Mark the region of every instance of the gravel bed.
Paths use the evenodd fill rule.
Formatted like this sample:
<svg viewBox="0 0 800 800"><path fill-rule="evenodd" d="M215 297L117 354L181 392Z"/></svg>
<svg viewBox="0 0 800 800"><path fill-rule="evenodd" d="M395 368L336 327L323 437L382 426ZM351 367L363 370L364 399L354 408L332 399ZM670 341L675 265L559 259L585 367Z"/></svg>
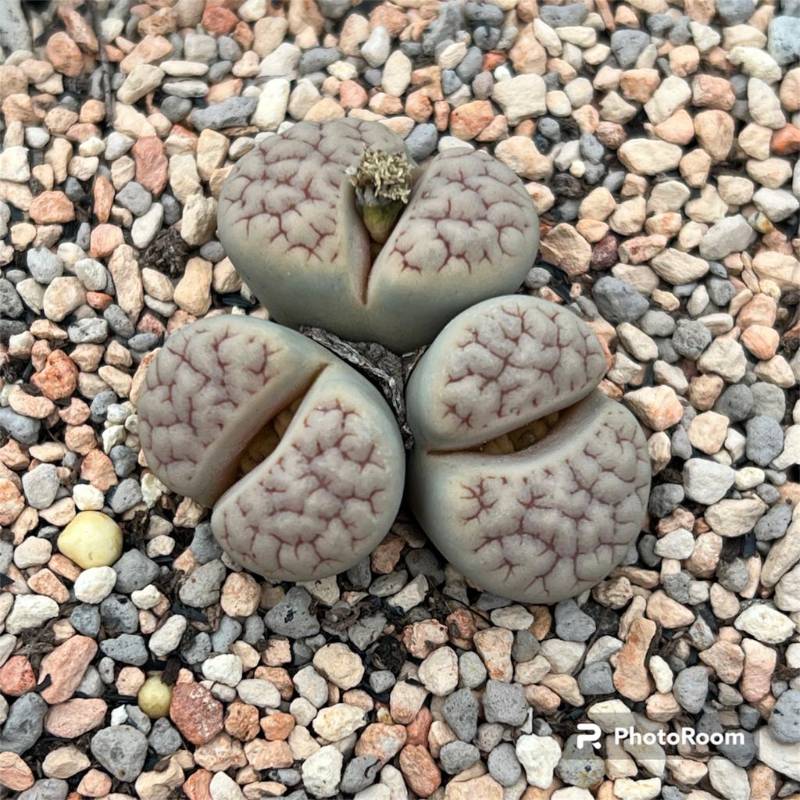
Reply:
<svg viewBox="0 0 800 800"><path fill-rule="evenodd" d="M5 0L0 8L0 626L0 795L40 800L86 797L211 800L354 797L358 800L615 800L765 800L800 796L800 406L800 166L800 2L740 0L589 0L550 6L535 0L351 2L347 0L111 0L46 6ZM385 122L418 161L455 147L484 148L520 176L540 215L540 249L522 291L568 306L591 326L606 350L609 368L600 388L633 411L646 431L654 478L646 527L621 566L591 591L552 607L524 606L478 591L441 559L411 517L403 513L371 556L344 574L306 584L271 584L235 567L211 536L207 510L168 491L143 464L135 411L146 368L170 331L211 313L265 316L215 237L217 196L230 169L259 141L301 120L322 122L347 116ZM676 743L663 736L687 727L704 734L707 742ZM595 723L598 748L578 736L577 723ZM647 741L615 740L618 725L650 736Z"/></svg>

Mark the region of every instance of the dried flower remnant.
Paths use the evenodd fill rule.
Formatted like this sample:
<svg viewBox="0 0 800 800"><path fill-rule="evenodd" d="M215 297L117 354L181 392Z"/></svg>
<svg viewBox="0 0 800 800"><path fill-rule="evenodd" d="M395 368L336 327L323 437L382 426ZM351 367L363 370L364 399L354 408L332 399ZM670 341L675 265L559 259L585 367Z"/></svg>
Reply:
<svg viewBox="0 0 800 800"><path fill-rule="evenodd" d="M356 202L365 225L375 243L382 244L386 241L397 220L408 202L412 184L412 166L404 153L387 153L366 148L356 169L350 171L352 184L355 188Z"/></svg>
<svg viewBox="0 0 800 800"><path fill-rule="evenodd" d="M630 412L595 389L605 370L605 359L599 341L577 317L556 305L532 297L506 296L483 302L459 315L445 328L417 364L407 387L407 409L415 443L409 466L409 492L412 509L433 542L456 568L481 588L524 602L553 603L579 594L602 580L622 559L641 528L649 495L650 466L643 432Z"/></svg>

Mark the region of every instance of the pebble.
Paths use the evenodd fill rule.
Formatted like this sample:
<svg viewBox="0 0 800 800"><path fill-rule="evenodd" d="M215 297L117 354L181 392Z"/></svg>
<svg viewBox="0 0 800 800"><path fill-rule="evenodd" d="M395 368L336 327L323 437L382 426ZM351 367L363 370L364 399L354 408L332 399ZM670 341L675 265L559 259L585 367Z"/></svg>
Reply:
<svg viewBox="0 0 800 800"><path fill-rule="evenodd" d="M285 598L268 611L265 617L265 621L269 629L280 635L295 639L316 635L320 630L319 622L310 611L312 599L306 590L301 587L292 587L286 594ZM341 652L335 649L334 654Z"/></svg>
<svg viewBox="0 0 800 800"><path fill-rule="evenodd" d="M463 741L472 742L477 732L479 708L479 702L469 689L459 689L448 696L442 706L442 713L447 723L457 737Z"/></svg>
<svg viewBox="0 0 800 800"><path fill-rule="evenodd" d="M339 786L343 764L343 755L332 745L326 745L307 757L302 763L301 772L305 789L315 797L326 798L335 796Z"/></svg>
<svg viewBox="0 0 800 800"><path fill-rule="evenodd" d="M546 789L552 784L554 771L562 756L561 748L554 738L547 736L540 736L533 734L527 734L519 737L516 742L515 750L517 758L525 771L528 784L539 789Z"/></svg>
<svg viewBox="0 0 800 800"><path fill-rule="evenodd" d="M92 567L111 566L118 560L122 552L122 534L118 525L104 513L92 511L83 511L78 513L59 535L57 542L59 551L86 570Z"/></svg>
<svg viewBox="0 0 800 800"><path fill-rule="evenodd" d="M107 597L113 589L117 579L117 573L109 566L87 568L79 575L74 584L75 597L82 602L92 604L98 604Z"/></svg>
<svg viewBox="0 0 800 800"><path fill-rule="evenodd" d="M96 733L91 740L91 752L103 768L120 781L132 781L139 775L144 765L147 752L147 740L143 734L135 728L127 725L120 725L115 727L107 727Z"/></svg>
<svg viewBox="0 0 800 800"><path fill-rule="evenodd" d="M800 690L789 689L781 694L772 710L769 720L769 727L774 738L783 743L792 744L800 742Z"/></svg>
<svg viewBox="0 0 800 800"><path fill-rule="evenodd" d="M27 800L133 792L150 800L178 792L197 798L356 796L360 800L419 796L577 799L605 793L623 798L777 795L797 773L796 630L800 569L792 516L800 449L800 413L792 407L799 366L791 300L800 283L792 240L800 187L796 172L800 6L792 0L764 13L752 0L727 0L672 9L659 0L637 0L630 6L446 2L430 13L412 3L361 9L336 0L274 14L263 0L247 0L235 9L183 0L166 9L112 8L100 23L115 107L106 109L96 33L81 9L59 8L57 26L37 43L14 0L0 26L4 150L0 158L0 333L5 351L0 488L0 564L10 583L0 600L0 682L3 688L0 781ZM140 464L136 405L149 359L171 331L206 313L262 314L216 239L216 200L228 171L260 142L296 123L343 117L381 120L400 136L417 164L457 148L486 148L519 177L542 218L542 242L524 284L528 292L570 304L602 339L610 367L600 389L632 410L644 427L654 474L649 527L614 572L590 592L547 608L507 603L466 586L428 546L412 521L400 520L380 552L343 576L300 586L257 581L223 556L200 507L172 495ZM743 729L744 745L720 745L698 762L659 748L636 747L602 758L547 724L554 713L602 721L621 699L637 704L655 727L688 713L704 730ZM137 742L104 762L93 741L130 733ZM61 741L47 754L34 748L44 730ZM158 676L176 658L182 663L174 686ZM45 23L32 9L33 34ZM440 617L439 593L452 600Z"/></svg>
<svg viewBox="0 0 800 800"><path fill-rule="evenodd" d="M489 680L486 685L483 700L484 714L487 722L497 722L517 726L523 725L528 713L528 706L522 685L516 684L510 684L495 680Z"/></svg>

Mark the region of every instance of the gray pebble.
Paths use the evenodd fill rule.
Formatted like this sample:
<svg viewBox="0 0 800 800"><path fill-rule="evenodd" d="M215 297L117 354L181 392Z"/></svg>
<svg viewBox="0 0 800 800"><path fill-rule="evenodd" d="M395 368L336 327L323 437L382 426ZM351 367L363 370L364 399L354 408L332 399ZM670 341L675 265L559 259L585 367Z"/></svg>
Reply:
<svg viewBox="0 0 800 800"><path fill-rule="evenodd" d="M765 542L780 538L784 535L792 519L792 506L787 503L783 503L769 509L769 510L756 524L754 529L756 538L759 541Z"/></svg>
<svg viewBox="0 0 800 800"><path fill-rule="evenodd" d="M382 634L387 622L386 616L379 613L358 618L360 619L348 628L348 639L361 650L365 650L379 639Z"/></svg>
<svg viewBox="0 0 800 800"><path fill-rule="evenodd" d="M415 162L421 162L435 151L438 141L438 133L434 125L430 123L423 123L415 126L405 141L405 145L409 155Z"/></svg>
<svg viewBox="0 0 800 800"><path fill-rule="evenodd" d="M785 414L786 406L786 400L784 391L777 385L764 382L757 382L750 386L754 402L753 411L754 415L761 415L773 417L778 422L782 421Z"/></svg>
<svg viewBox="0 0 800 800"><path fill-rule="evenodd" d="M483 63L483 54L479 47L472 46L467 51L464 57L455 69L456 73L463 83L468 83L471 81L481 72Z"/></svg>
<svg viewBox="0 0 800 800"><path fill-rule="evenodd" d="M117 637L104 640L100 645L102 652L114 661L135 666L141 666L147 662L149 655L143 637L139 635L123 634Z"/></svg>
<svg viewBox="0 0 800 800"><path fill-rule="evenodd" d="M339 788L343 793L355 794L365 789L373 784L381 767L380 761L374 756L356 756L348 762L344 770Z"/></svg>
<svg viewBox="0 0 800 800"><path fill-rule="evenodd" d="M610 41L611 49L620 67L627 69L634 67L639 54L650 44L650 37L645 31L624 29L613 32Z"/></svg>
<svg viewBox="0 0 800 800"><path fill-rule="evenodd" d="M551 5L544 5L539 8L539 15L543 21L551 27L556 27L579 26L584 22L588 14L587 7L582 3L573 3L561 6Z"/></svg>
<svg viewBox="0 0 800 800"><path fill-rule="evenodd" d="M4 429L12 438L21 444L28 445L34 445L37 441L40 428L40 421L16 413L10 408L0 408L0 427ZM0 306L2 306L3 298L0 290Z"/></svg>
<svg viewBox="0 0 800 800"><path fill-rule="evenodd" d="M738 557L730 560L721 559L717 567L716 574L717 580L725 589L737 593L743 590L749 581L749 577L747 564L744 559ZM698 649L705 649L713 643L713 637L712 641L703 648L698 647Z"/></svg>
<svg viewBox="0 0 800 800"><path fill-rule="evenodd" d="M206 128L214 130L219 130L230 127L247 126L250 117L253 113L258 101L256 97L229 97L221 102L212 104L203 109L195 109L190 115L190 122L197 131ZM165 221L170 224L169 220L165 216ZM164 205L164 196L160 200Z"/></svg>
<svg viewBox="0 0 800 800"><path fill-rule="evenodd" d="M500 744L490 752L487 761L487 765L490 775L502 786L507 788L512 786L518 782L522 776L522 769L516 755L515 748L511 743L506 742Z"/></svg>
<svg viewBox="0 0 800 800"><path fill-rule="evenodd" d="M36 509L45 509L52 505L58 492L60 483L56 466L48 463L42 463L23 474L22 479L23 490L28 504Z"/></svg>
<svg viewBox="0 0 800 800"><path fill-rule="evenodd" d="M69 620L78 633L91 637L96 637L99 632L101 622L99 608L96 606L86 604L82 604L75 607L70 615Z"/></svg>
<svg viewBox="0 0 800 800"><path fill-rule="evenodd" d="M316 635L320 630L319 620L311 613L312 597L303 587L293 586L286 594L285 598L266 613L265 619L268 629L276 633L293 639L297 639Z"/></svg>
<svg viewBox="0 0 800 800"><path fill-rule="evenodd" d="M185 119L192 110L193 105L191 100L172 95L164 98L159 105L159 110L173 123L179 122Z"/></svg>
<svg viewBox="0 0 800 800"><path fill-rule="evenodd" d="M440 43L448 39L454 39L457 33L464 28L464 10L460 0L450 0L440 6L438 15L428 27L423 35L422 44L422 52L427 55L432 55Z"/></svg>
<svg viewBox="0 0 800 800"><path fill-rule="evenodd" d="M746 455L748 459L759 466L766 466L783 451L784 437L781 425L776 419L766 416L755 416L747 421L746 426L747 441L746 446Z"/></svg>
<svg viewBox="0 0 800 800"><path fill-rule="evenodd" d="M445 720L456 736L463 741L470 742L474 739L477 731L479 708L479 702L468 688L458 690L446 697L442 705L442 713Z"/></svg>
<svg viewBox="0 0 800 800"><path fill-rule="evenodd" d="M562 640L574 642L586 642L597 628L593 619L579 608L574 600L570 599L558 603L555 608L555 626L557 636Z"/></svg>
<svg viewBox="0 0 800 800"><path fill-rule="evenodd" d="M143 215L149 210L152 204L152 194L139 183L135 181L129 181L115 196L115 201L127 209L136 217Z"/></svg>
<svg viewBox="0 0 800 800"><path fill-rule="evenodd" d="M120 725L102 729L92 737L90 747L92 753L101 765L118 780L128 782L135 780L142 771L147 753L147 740L141 732L128 725Z"/></svg>
<svg viewBox="0 0 800 800"><path fill-rule="evenodd" d="M390 670L378 670L370 674L369 679L369 683L372 690L377 693L381 694L390 690L395 685L396 681L395 675Z"/></svg>
<svg viewBox="0 0 800 800"><path fill-rule="evenodd" d="M675 331L672 337L672 344L677 353L686 358L696 360L712 341L712 334L704 324L697 320L678 320Z"/></svg>
<svg viewBox="0 0 800 800"><path fill-rule="evenodd" d="M69 789L69 785L66 780L51 778L45 778L36 781L30 788L22 792L17 795L17 800L65 800Z"/></svg>
<svg viewBox="0 0 800 800"><path fill-rule="evenodd" d="M581 747L578 747L576 735L572 735L566 741L562 751L562 755L557 767L557 773L563 782L569 785L586 789L599 783L604 775L604 764L603 759L596 755L590 743L584 742Z"/></svg>
<svg viewBox="0 0 800 800"><path fill-rule="evenodd" d="M92 258L82 258L77 261L74 266L75 273L87 290L96 291L103 291L107 285L109 277L105 266L100 262Z"/></svg>
<svg viewBox="0 0 800 800"><path fill-rule="evenodd" d="M679 603L684 604L688 604L690 599L690 586L692 582L691 576L684 572L680 572L674 574L664 575L662 579L662 587L669 597Z"/></svg>
<svg viewBox="0 0 800 800"><path fill-rule="evenodd" d="M610 694L614 692L611 667L606 661L597 661L589 664L582 670L578 677L578 685L582 694L587 695L601 695Z"/></svg>
<svg viewBox="0 0 800 800"><path fill-rule="evenodd" d="M205 63L209 63L216 59L217 55L217 45L215 37L207 35L194 33L189 33L184 40L184 59L192 61L197 61Z"/></svg>
<svg viewBox="0 0 800 800"><path fill-rule="evenodd" d="M498 746L502 740L506 729L501 724L495 723L482 723L478 728L476 743L480 751L484 753L488 753Z"/></svg>
<svg viewBox="0 0 800 800"><path fill-rule="evenodd" d="M795 743L800 742L800 691L791 689L781 694L773 708L769 721L769 726L776 739L786 743Z"/></svg>
<svg viewBox="0 0 800 800"><path fill-rule="evenodd" d="M605 148L593 134L586 133L581 135L580 140L580 153L584 159L593 164L599 164L605 155Z"/></svg>
<svg viewBox="0 0 800 800"><path fill-rule="evenodd" d="M531 660L539 653L541 646L538 640L529 630L520 630L515 633L512 648L512 657L515 662L523 662Z"/></svg>
<svg viewBox="0 0 800 800"><path fill-rule="evenodd" d="M149 734L151 727L151 722L148 716L136 705L129 704L124 706L128 719L128 723L146 735Z"/></svg>
<svg viewBox="0 0 800 800"><path fill-rule="evenodd" d="M341 58L341 52L338 48L332 47L327 48L321 47L315 47L303 52L300 58L298 69L300 74L303 75L324 70L329 66Z"/></svg>
<svg viewBox="0 0 800 800"><path fill-rule="evenodd" d="M677 45L682 45L688 43L691 38L690 21L688 17L682 15L675 23L671 29L668 37L670 42Z"/></svg>
<svg viewBox="0 0 800 800"><path fill-rule="evenodd" d="M121 478L126 478L135 471L137 463L137 453L132 449L124 445L115 445L109 453L109 458L111 459L114 469L116 475Z"/></svg>
<svg viewBox="0 0 800 800"><path fill-rule="evenodd" d="M527 718L529 706L526 699L523 686L516 683L507 683L495 680L489 680L486 685L483 700L484 715L487 722L497 722L509 725L522 726Z"/></svg>
<svg viewBox="0 0 800 800"><path fill-rule="evenodd" d="M41 247L28 249L26 263L31 276L40 284L47 285L55 278L63 275L63 264L60 258L56 254L46 248Z"/></svg>
<svg viewBox="0 0 800 800"><path fill-rule="evenodd" d="M604 276L593 286L592 297L603 317L612 323L633 322L642 316L648 309L649 305L647 300L631 285L611 276Z"/></svg>
<svg viewBox="0 0 800 800"><path fill-rule="evenodd" d="M710 298L715 305L721 308L727 306L735 294L735 287L727 278L711 277L707 282L707 289Z"/></svg>
<svg viewBox="0 0 800 800"><path fill-rule="evenodd" d="M491 96L494 86L494 79L490 72L484 71L478 74L473 80L471 86L473 94L476 99L485 100Z"/></svg>
<svg viewBox="0 0 800 800"><path fill-rule="evenodd" d="M131 509L139 503L142 499L141 487L137 479L133 478L126 478L118 484L111 496L109 503L113 511L119 515Z"/></svg>
<svg viewBox="0 0 800 800"><path fill-rule="evenodd" d="M752 763L756 756L756 746L754 734L747 730L738 732L743 733L743 741L739 742L725 742L715 745L720 754L727 758L736 765L744 768L748 767Z"/></svg>
<svg viewBox="0 0 800 800"><path fill-rule="evenodd" d="M159 718L153 724L148 739L149 745L158 755L163 756L171 755L183 746L182 737L167 718Z"/></svg>
<svg viewBox="0 0 800 800"><path fill-rule="evenodd" d="M189 547L197 562L202 565L219 558L222 554L222 549L213 534L210 524L206 522L198 525L195 529L193 537Z"/></svg>
<svg viewBox="0 0 800 800"><path fill-rule="evenodd" d="M76 344L89 343L93 343L97 344L104 343L108 338L108 332L109 324L105 319L98 317L88 317L70 324L68 328L68 335L71 342Z"/></svg>
<svg viewBox="0 0 800 800"><path fill-rule="evenodd" d="M665 312L658 310L648 310L639 320L638 324L641 329L650 336L657 337L668 337L672 335L676 324L674 318Z"/></svg>
<svg viewBox="0 0 800 800"><path fill-rule="evenodd" d="M143 588L152 582L159 575L160 570L157 564L138 550L134 549L125 552L113 567L117 574L117 579L115 585L115 590L126 595Z"/></svg>
<svg viewBox="0 0 800 800"><path fill-rule="evenodd" d="M768 39L767 48L769 53L779 65L789 64L800 58L800 18L785 16L777 16L771 22L768 29Z"/></svg>
<svg viewBox="0 0 800 800"><path fill-rule="evenodd" d="M48 709L47 703L36 692L28 692L20 697L11 704L0 738L0 750L13 752L19 755L23 754L35 745L42 733L44 717Z"/></svg>
<svg viewBox="0 0 800 800"><path fill-rule="evenodd" d="M702 710L708 693L708 675L705 666L695 666L681 670L675 678L673 689L673 693L679 705L687 711L696 714Z"/></svg>
<svg viewBox="0 0 800 800"><path fill-rule="evenodd" d="M244 625L243 640L248 643L255 646L260 640L264 638L265 624L263 620L260 616L253 614L245 619Z"/></svg>
<svg viewBox="0 0 800 800"><path fill-rule="evenodd" d="M442 71L442 91L447 96L458 90L463 85L462 81L458 76L454 70L449 69Z"/></svg>
<svg viewBox="0 0 800 800"><path fill-rule="evenodd" d="M669 483L665 483L654 487L651 491L648 505L650 513L660 519L667 516L682 503L685 496L684 488L681 484Z"/></svg>
<svg viewBox="0 0 800 800"><path fill-rule="evenodd" d="M126 340L135 333L135 327L128 316L121 307L115 304L110 304L103 312L103 317L106 321L114 333Z"/></svg>
<svg viewBox="0 0 800 800"><path fill-rule="evenodd" d="M446 774L454 775L474 765L480 758L480 753L477 747L466 742L457 740L448 743L441 747L439 757L442 768Z"/></svg>
<svg viewBox="0 0 800 800"><path fill-rule="evenodd" d="M718 15L726 26L731 26L744 23L751 17L755 9L755 4L753 0L717 0L716 6Z"/></svg>
<svg viewBox="0 0 800 800"><path fill-rule="evenodd" d="M192 665L200 664L208 658L212 651L212 647L210 638L208 634L204 632L199 632L190 643L182 648L180 652L181 657L187 664Z"/></svg>
<svg viewBox="0 0 800 800"><path fill-rule="evenodd" d="M129 598L121 594L111 594L100 603L100 614L102 623L106 633L110 635L116 635L124 633L135 633L139 627L138 610Z"/></svg>
<svg viewBox="0 0 800 800"><path fill-rule="evenodd" d="M459 670L460 680L463 685L468 688L476 688L482 684L486 679L487 672L485 666L479 655L473 651L465 651L459 657Z"/></svg>
<svg viewBox="0 0 800 800"><path fill-rule="evenodd" d="M239 638L242 630L242 626L240 622L226 615L220 620L218 629L211 634L211 640L213 651L217 653L226 653L231 645Z"/></svg>
<svg viewBox="0 0 800 800"><path fill-rule="evenodd" d="M727 388L720 396L715 405L715 411L728 417L733 423L744 421L751 415L754 401L751 389L747 386L743 384L735 384Z"/></svg>
<svg viewBox="0 0 800 800"><path fill-rule="evenodd" d="M317 4L322 14L329 19L340 19L348 11L352 8L352 4L351 0L318 0Z"/></svg>
<svg viewBox="0 0 800 800"><path fill-rule="evenodd" d="M185 605L195 608L204 608L219 601L221 586L227 574L227 570L222 562L218 560L213 560L194 569L179 589L179 598Z"/></svg>

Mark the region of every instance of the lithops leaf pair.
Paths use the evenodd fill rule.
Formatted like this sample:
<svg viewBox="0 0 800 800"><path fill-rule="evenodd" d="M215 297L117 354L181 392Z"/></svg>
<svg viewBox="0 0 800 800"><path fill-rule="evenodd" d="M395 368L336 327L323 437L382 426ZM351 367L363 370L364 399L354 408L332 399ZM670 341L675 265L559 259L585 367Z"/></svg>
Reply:
<svg viewBox="0 0 800 800"><path fill-rule="evenodd" d="M404 177L395 157L405 154L402 140L381 124L349 118L320 125L299 122L280 135L268 137L239 162L223 186L219 200L218 234L233 264L276 321L294 327L305 325L322 327L352 341L376 341L396 352L406 352L428 343L456 313L485 298L516 290L534 261L538 239L538 221L531 199L513 172L486 153L459 148L437 155L424 168L411 171L409 193L397 185ZM405 206L384 241L367 227L374 202ZM376 185L367 186L371 174Z"/></svg>
<svg viewBox="0 0 800 800"><path fill-rule="evenodd" d="M404 451L397 423L377 390L354 370L299 333L266 321L233 316L208 318L185 327L170 336L148 369L138 409L141 442L149 468L171 489L213 509L211 529L227 553L244 567L275 580L310 580L342 572L370 553L384 536L396 517L404 487Z"/></svg>
<svg viewBox="0 0 800 800"><path fill-rule="evenodd" d="M416 439L409 467L410 504L420 523L444 556L476 585L502 596L533 603L554 603L596 585L621 561L644 521L651 474L645 438L633 414L595 389L606 369L602 347L590 329L571 312L537 298L515 295L486 300L460 314L446 326L415 367L407 388L408 417Z"/></svg>

